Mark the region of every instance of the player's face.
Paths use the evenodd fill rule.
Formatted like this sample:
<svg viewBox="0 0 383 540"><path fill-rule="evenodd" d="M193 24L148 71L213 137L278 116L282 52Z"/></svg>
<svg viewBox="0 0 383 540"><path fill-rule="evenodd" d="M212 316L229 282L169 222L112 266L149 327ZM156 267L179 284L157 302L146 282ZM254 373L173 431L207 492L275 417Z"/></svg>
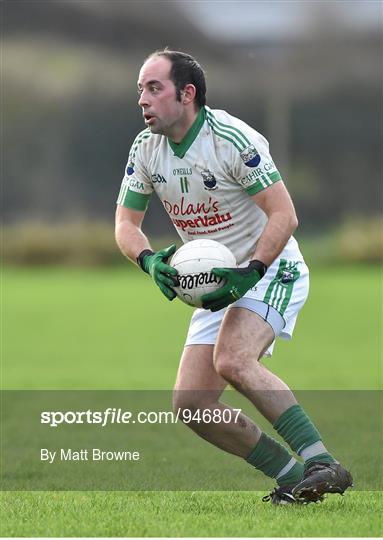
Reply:
<svg viewBox="0 0 383 540"><path fill-rule="evenodd" d="M152 133L159 134L170 135L175 124L182 119L184 112L184 108L181 102L176 100L176 89L174 84L170 77L171 62L167 58L161 57L154 57L145 62L140 71L138 82L138 90L140 97L138 103L142 110L145 123L150 129Z"/></svg>

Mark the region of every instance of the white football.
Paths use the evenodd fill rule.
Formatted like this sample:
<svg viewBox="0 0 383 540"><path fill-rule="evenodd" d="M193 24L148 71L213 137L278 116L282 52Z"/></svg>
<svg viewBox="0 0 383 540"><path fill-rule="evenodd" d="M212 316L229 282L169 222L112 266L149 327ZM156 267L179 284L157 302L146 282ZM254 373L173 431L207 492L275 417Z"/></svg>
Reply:
<svg viewBox="0 0 383 540"><path fill-rule="evenodd" d="M201 296L214 291L223 286L225 282L224 278L218 277L211 273L211 269L215 267L236 267L237 265L235 257L227 247L216 241L208 239L201 239L189 242L180 247L170 260L170 265L178 270L178 286L174 286L173 288L179 298L186 304L197 307L202 307Z"/></svg>

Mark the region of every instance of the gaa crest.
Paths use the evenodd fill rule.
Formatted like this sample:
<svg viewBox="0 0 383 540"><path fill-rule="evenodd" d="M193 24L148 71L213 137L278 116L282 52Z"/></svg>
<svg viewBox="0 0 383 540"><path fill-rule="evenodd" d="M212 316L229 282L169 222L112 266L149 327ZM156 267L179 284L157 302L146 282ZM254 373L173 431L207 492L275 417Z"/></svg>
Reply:
<svg viewBox="0 0 383 540"><path fill-rule="evenodd" d="M132 173L133 175L134 169L134 163L131 161L129 161L126 168L126 173L129 177Z"/></svg>
<svg viewBox="0 0 383 540"><path fill-rule="evenodd" d="M251 144L243 150L240 154L242 159L245 164L246 165L250 167L257 167L261 160L261 157L258 152L254 145Z"/></svg>
<svg viewBox="0 0 383 540"><path fill-rule="evenodd" d="M217 182L213 173L207 169L205 169L201 171L201 173L204 185L206 190L214 190L218 188L217 183Z"/></svg>

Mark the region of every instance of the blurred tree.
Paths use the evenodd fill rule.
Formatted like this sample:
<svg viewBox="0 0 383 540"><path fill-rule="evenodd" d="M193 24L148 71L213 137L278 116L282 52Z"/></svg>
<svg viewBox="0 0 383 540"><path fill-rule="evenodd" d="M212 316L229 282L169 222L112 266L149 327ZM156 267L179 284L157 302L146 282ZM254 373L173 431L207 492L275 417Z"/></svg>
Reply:
<svg viewBox="0 0 383 540"><path fill-rule="evenodd" d="M370 214L381 211L382 131L382 35L368 30L356 33L340 19L341 7L331 17L312 14L308 19L306 37L287 41L242 41L237 44L213 41L185 17L174 2L30 1L3 2L3 130L4 136L5 220L9 222L26 219L68 221L81 218L113 220L114 205L130 145L136 133L144 127L136 102L136 78L142 59L153 50L167 45L188 51L199 59L206 70L208 81L208 103L215 108L223 108L246 121L269 138L271 151L294 196L303 227L321 230L344 219L350 213ZM147 226L152 233L161 234L171 230L158 201L153 200L154 210L148 217Z"/></svg>

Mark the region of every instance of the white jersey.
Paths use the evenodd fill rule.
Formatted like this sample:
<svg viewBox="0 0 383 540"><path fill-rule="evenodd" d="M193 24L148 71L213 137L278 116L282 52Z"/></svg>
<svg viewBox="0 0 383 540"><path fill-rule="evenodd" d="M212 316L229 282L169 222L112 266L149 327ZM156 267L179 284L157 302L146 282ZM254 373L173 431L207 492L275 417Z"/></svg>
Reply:
<svg viewBox="0 0 383 540"><path fill-rule="evenodd" d="M257 242L267 222L267 216L255 203L251 196L279 181L281 177L270 155L268 142L263 136L245 123L222 110L212 110L206 106L201 109L194 123L179 145L162 135L153 134L147 128L137 136L132 146L117 203L126 207L142 211L146 209L150 195L156 192L183 242L207 237L222 243L232 251L239 265L253 257ZM295 240L291 238L286 247L294 259L302 258Z"/></svg>

